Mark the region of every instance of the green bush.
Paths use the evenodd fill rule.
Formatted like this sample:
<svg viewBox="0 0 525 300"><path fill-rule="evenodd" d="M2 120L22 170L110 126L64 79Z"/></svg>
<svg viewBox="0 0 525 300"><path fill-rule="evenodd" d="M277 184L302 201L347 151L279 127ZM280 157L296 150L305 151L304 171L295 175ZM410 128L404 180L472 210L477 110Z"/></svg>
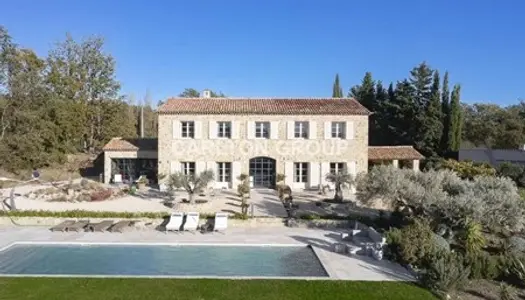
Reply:
<svg viewBox="0 0 525 300"><path fill-rule="evenodd" d="M505 270L506 280L512 283L521 287L525 287L525 270L524 257L516 255L511 255L505 263Z"/></svg>
<svg viewBox="0 0 525 300"><path fill-rule="evenodd" d="M471 279L483 279L492 280L501 277L503 272L504 264L504 257L497 255L491 255L486 252L481 252L477 254L469 256L467 259L467 263L470 267L471 271L470 276Z"/></svg>
<svg viewBox="0 0 525 300"><path fill-rule="evenodd" d="M394 259L403 264L409 264L421 268L425 267L439 252L448 252L439 243L436 239L435 235L428 221L423 219L416 219L413 223L401 229L392 229L387 234L387 241L389 249L389 254Z"/></svg>
<svg viewBox="0 0 525 300"><path fill-rule="evenodd" d="M448 298L450 292L459 290L467 283L470 272L470 268L465 266L465 262L463 257L461 254L453 252L443 252L434 259L430 261L425 271L421 274L420 279L421 283L432 291L444 298Z"/></svg>

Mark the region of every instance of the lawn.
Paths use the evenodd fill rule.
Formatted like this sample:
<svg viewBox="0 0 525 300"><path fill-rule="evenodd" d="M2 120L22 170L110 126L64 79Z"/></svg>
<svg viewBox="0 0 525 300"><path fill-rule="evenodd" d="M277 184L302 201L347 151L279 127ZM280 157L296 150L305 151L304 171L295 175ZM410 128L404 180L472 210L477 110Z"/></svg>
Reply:
<svg viewBox="0 0 525 300"><path fill-rule="evenodd" d="M103 300L120 299L132 300L137 299L153 300L158 299L209 300L233 300L237 299L264 300L285 300L359 299L422 300L435 298L427 291L409 283L395 282L314 281L278 280L225 280L191 279L116 279L60 278L0 278L0 299L70 300L99 299Z"/></svg>

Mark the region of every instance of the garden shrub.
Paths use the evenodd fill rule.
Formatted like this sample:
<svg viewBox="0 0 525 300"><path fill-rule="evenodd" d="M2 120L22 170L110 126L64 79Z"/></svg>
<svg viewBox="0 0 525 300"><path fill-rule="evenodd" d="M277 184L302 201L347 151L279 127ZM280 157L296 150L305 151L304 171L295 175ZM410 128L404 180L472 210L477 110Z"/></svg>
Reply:
<svg viewBox="0 0 525 300"><path fill-rule="evenodd" d="M471 271L470 276L471 279L485 279L492 280L500 277L503 275L504 267L504 257L497 255L491 255L486 252L479 252L478 254L467 256L467 262L470 267Z"/></svg>
<svg viewBox="0 0 525 300"><path fill-rule="evenodd" d="M450 159L441 163L441 168L451 170L457 173L461 178L466 179L472 179L477 176L492 176L496 175L496 170L489 165L484 163L479 163L468 161L458 161Z"/></svg>
<svg viewBox="0 0 525 300"><path fill-rule="evenodd" d="M357 199L365 205L369 205L378 199L397 210L409 216L423 216L428 218L435 224L444 224L458 231L466 217L480 224L484 228L492 230L504 229L514 232L519 231L525 227L525 201L521 200L514 182L507 178L484 176L478 176L470 180L463 180L452 171L446 170L423 172L416 172L406 169L398 169L388 166L375 166L369 173L358 176L357 185Z"/></svg>
<svg viewBox="0 0 525 300"><path fill-rule="evenodd" d="M504 270L505 276L507 281L513 284L521 287L525 287L525 271L524 256L512 255L507 258L505 263Z"/></svg>
<svg viewBox="0 0 525 300"><path fill-rule="evenodd" d="M417 267L422 268L440 252L448 252L448 247L444 247L440 243L436 241L436 235L432 230L430 224L425 219L417 219L411 224L400 229L392 229L387 234L388 253L390 257L404 264L409 264Z"/></svg>
<svg viewBox="0 0 525 300"><path fill-rule="evenodd" d="M431 260L425 271L421 273L420 278L421 283L432 291L444 298L448 298L450 293L450 292L459 290L467 283L470 272L470 268L465 266L465 262L463 257L461 254L454 252L443 252L437 256L434 260Z"/></svg>

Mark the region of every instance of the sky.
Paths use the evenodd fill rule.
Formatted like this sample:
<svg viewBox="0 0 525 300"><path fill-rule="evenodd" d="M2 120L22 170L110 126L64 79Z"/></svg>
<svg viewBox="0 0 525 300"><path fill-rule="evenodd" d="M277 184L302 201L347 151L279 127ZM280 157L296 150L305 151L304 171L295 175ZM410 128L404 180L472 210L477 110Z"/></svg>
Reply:
<svg viewBox="0 0 525 300"><path fill-rule="evenodd" d="M148 91L153 102L177 95L185 88L212 89L233 97L331 97L334 74L339 73L345 93L354 85L360 82L365 72L372 72L374 79L383 81L385 85L406 78L413 67L424 61L442 74L449 71L451 84L462 84L462 102L489 102L504 105L516 103L525 96L525 24L522 19L525 9L525 0L443 0L439 1L421 0L369 0L365 1L341 0L156 0L149 1L97 0L74 1L69 0L0 0L0 24L6 27L17 43L43 56L70 32L76 40L96 34L105 38L105 50L116 58L117 76L122 86L121 93L143 98Z"/></svg>

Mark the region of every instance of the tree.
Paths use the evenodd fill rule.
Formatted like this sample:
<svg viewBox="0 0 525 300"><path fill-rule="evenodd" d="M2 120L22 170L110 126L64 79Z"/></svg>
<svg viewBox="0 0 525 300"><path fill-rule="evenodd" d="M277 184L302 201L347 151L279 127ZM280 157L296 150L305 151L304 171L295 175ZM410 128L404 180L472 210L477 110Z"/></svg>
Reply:
<svg viewBox="0 0 525 300"><path fill-rule="evenodd" d="M337 73L335 79L333 86L332 98L342 98L343 96L342 88L340 87L339 76Z"/></svg>
<svg viewBox="0 0 525 300"><path fill-rule="evenodd" d="M375 93L375 83L372 77L372 73L367 72L364 77L360 85L357 85L351 88L349 95L349 97L353 97L369 110L373 112L376 108Z"/></svg>
<svg viewBox="0 0 525 300"><path fill-rule="evenodd" d="M113 101L119 99L118 94L121 85L115 78L115 61L111 55L104 53L104 39L97 37L91 37L83 40L79 43L74 40L71 35L67 35L65 41L58 44L56 48L51 51L48 58L49 72L47 78L50 88L56 98L66 101L76 101L84 104L87 122L84 131L79 133L83 141L83 150L93 150L101 146L108 141L102 132L102 126L103 120L109 118L105 114L103 109L105 101ZM122 119L122 128L126 127L126 119Z"/></svg>
<svg viewBox="0 0 525 300"><path fill-rule="evenodd" d="M445 153L451 149L451 146L449 138L450 124L450 103L449 78L448 80L449 75L447 70L444 75L441 96L441 103L442 119L443 129L441 141L441 153Z"/></svg>
<svg viewBox="0 0 525 300"><path fill-rule="evenodd" d="M429 121L429 116L426 112L430 102L432 90L432 79L433 70L424 62L411 69L409 81L413 88L412 103L414 114L411 125L415 127L414 138L414 142L417 149L421 151L425 155L432 155L432 145L430 145L428 140L434 140L435 136L434 132L429 133L427 130L437 131L430 127L435 126L434 121L435 117L433 115ZM434 107L430 114L436 114Z"/></svg>
<svg viewBox="0 0 525 300"><path fill-rule="evenodd" d="M195 89L193 88L186 88L180 95L179 93L179 97L184 98L198 98L201 96L199 92ZM213 91L210 91L211 97L212 98L223 98L227 96L221 92L219 92L217 93Z"/></svg>
<svg viewBox="0 0 525 300"><path fill-rule="evenodd" d="M460 100L460 85L455 85L452 91L450 111L450 127L449 136L451 147L449 150L454 151L458 151L461 145L462 129L462 116Z"/></svg>
<svg viewBox="0 0 525 300"><path fill-rule="evenodd" d="M420 149L425 156L430 157L436 157L440 152L440 146L443 130L442 116L441 109L440 80L438 71L436 69L433 73L433 79L430 94L430 98L425 105L425 115L422 121L421 127L422 133L422 139Z"/></svg>
<svg viewBox="0 0 525 300"><path fill-rule="evenodd" d="M349 187L350 185L354 183L354 179L353 176L345 171L341 171L341 172L334 173L330 173L326 175L326 181L334 183L335 187L334 201L342 202L344 199L343 194L343 190L341 189Z"/></svg>
<svg viewBox="0 0 525 300"><path fill-rule="evenodd" d="M197 175L198 174L191 174L187 175L181 172L174 173L169 177L168 184L170 190L174 190L179 188L183 188L187 191L190 203L194 205L195 201L194 196L196 192L199 192L205 189L210 182L214 180L214 172L211 170L206 170Z"/></svg>

